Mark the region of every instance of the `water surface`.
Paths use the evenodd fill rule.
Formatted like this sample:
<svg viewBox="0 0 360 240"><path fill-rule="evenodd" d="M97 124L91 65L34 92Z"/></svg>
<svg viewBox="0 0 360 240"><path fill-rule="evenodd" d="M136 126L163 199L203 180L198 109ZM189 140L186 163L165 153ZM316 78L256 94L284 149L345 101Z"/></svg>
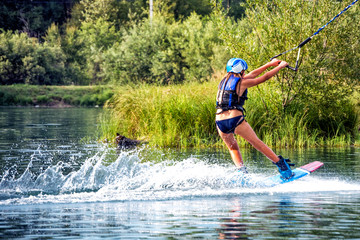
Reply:
<svg viewBox="0 0 360 240"><path fill-rule="evenodd" d="M246 186L234 181L238 176L226 152L214 149L180 151L165 149L153 149L146 147L124 151L117 151L112 144L105 145L91 140L97 137L97 119L101 110L76 108L71 109L3 108L0 113L0 157L0 238L35 239L63 238L74 239L191 239L195 238L204 239L360 239L360 148L323 148L300 150L278 150L279 154L289 157L298 165L317 160L325 163L324 167L304 179L276 187ZM260 154L252 150L244 150L243 154L252 179L259 181L276 173L276 167Z"/></svg>

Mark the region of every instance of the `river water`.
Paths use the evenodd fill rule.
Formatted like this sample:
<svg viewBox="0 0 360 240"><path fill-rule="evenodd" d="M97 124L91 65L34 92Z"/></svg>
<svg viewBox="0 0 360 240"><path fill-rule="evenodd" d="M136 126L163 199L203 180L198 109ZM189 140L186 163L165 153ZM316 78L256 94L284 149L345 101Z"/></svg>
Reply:
<svg viewBox="0 0 360 240"><path fill-rule="evenodd" d="M79 108L57 109L25 108L0 108L0 238L5 239L210 239L360 239L360 149L352 147L346 148L322 148L299 150L277 150L279 154L289 157L299 166L317 160L326 163L323 167L309 176L294 182L270 188L244 185L233 181L238 176L226 151L213 149L179 151L168 149L152 149L146 146L126 151L116 150L113 144L105 144L94 141L98 135L98 119L101 109ZM244 150L243 154L252 179L259 181L276 173L276 167L255 150Z"/></svg>

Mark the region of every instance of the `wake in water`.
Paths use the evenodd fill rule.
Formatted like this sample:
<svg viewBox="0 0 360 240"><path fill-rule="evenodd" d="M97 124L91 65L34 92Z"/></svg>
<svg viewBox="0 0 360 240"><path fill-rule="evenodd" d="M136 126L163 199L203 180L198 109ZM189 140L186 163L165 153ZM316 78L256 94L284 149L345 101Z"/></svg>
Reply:
<svg viewBox="0 0 360 240"><path fill-rule="evenodd" d="M115 159L108 160L111 149L105 148L89 158L77 169L68 173L63 169L71 169L70 163L59 162L55 165L47 167L43 172L36 174L31 171L34 158L32 158L26 169L19 178L15 178L13 173L14 169L10 169L3 173L0 185L0 205L46 203L62 203L108 201L148 200L185 199L197 197L228 196L243 194L257 194L279 192L308 192L327 191L360 190L360 185L348 183L337 180L322 180L311 176L299 181L271 188L262 188L256 184L266 177L262 174L251 174L245 178L231 166L211 163L194 157L189 157L181 161L175 160L167 160L155 163L141 159L140 154L142 150L126 151L120 152Z"/></svg>

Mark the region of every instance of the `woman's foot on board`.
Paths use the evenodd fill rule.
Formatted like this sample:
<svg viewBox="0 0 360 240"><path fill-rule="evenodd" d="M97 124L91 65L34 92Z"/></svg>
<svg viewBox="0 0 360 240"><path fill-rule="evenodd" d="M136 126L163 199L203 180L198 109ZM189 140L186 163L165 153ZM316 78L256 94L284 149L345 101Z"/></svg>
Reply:
<svg viewBox="0 0 360 240"><path fill-rule="evenodd" d="M296 164L289 164L287 163L291 161L288 159L284 159L280 154L279 157L279 161L276 163L275 164L277 165L280 175L281 173L282 178L287 179L291 178L293 175L293 173L290 167L290 166L294 166Z"/></svg>

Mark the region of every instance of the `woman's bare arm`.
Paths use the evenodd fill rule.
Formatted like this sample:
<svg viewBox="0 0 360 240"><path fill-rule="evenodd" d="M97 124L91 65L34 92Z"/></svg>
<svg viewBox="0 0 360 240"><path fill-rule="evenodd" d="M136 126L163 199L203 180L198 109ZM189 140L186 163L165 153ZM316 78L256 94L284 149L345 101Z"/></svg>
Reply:
<svg viewBox="0 0 360 240"><path fill-rule="evenodd" d="M262 73L268 68L274 66L278 66L282 60L274 59L269 62L258 68L245 75L243 78L244 79L248 78L249 79L253 79L255 78Z"/></svg>
<svg viewBox="0 0 360 240"><path fill-rule="evenodd" d="M241 85L242 88L249 88L260 84L271 78L278 73L281 69L286 67L288 64L287 62L281 61L279 65L273 69L261 76L257 78L253 78L253 79L246 77L243 78ZM262 67L266 67L267 64L266 64L259 68L260 70ZM272 62L268 63L269 64Z"/></svg>

